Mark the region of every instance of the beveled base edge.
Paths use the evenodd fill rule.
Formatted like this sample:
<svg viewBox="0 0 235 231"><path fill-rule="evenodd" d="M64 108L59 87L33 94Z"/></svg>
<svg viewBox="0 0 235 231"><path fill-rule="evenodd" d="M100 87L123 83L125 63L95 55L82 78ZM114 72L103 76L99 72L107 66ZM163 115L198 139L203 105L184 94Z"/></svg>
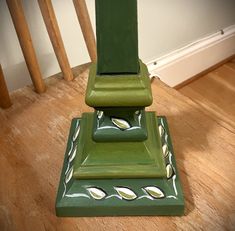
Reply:
<svg viewBox="0 0 235 231"><path fill-rule="evenodd" d="M147 131L145 111L144 108L136 107L119 107L117 108L100 108L94 112L92 139L96 142L115 142L136 141L143 141L148 138ZM129 128L133 128L130 132Z"/></svg>
<svg viewBox="0 0 235 231"><path fill-rule="evenodd" d="M172 145L166 119L166 118L162 116L158 118L159 129L161 136L162 145L165 155L167 174L168 178L156 179L98 179L76 180L71 177L70 166L73 163L70 163L68 154L69 150L66 151L64 162L59 185L56 202L56 215L62 217L91 216L118 216L157 215L170 215L172 216L184 214L184 198L180 183L179 175L177 171ZM70 133L69 140L73 138L72 135L76 126L78 119L73 119Z"/></svg>
<svg viewBox="0 0 235 231"><path fill-rule="evenodd" d="M139 59L140 71L138 74L130 75L129 74L125 75L124 74L118 75L97 75L97 67L96 63L91 64L89 75L86 92L85 101L88 106L96 108L99 107L143 107L150 106L153 100L152 98L151 85L148 70L146 65Z"/></svg>
<svg viewBox="0 0 235 231"><path fill-rule="evenodd" d="M91 137L94 120L94 116L93 113L83 113L79 129L79 137L71 143L70 141L70 147L78 147L74 158L73 173L73 177L80 179L90 179L94 178L98 179L111 178L158 178L165 177L166 175L165 163L161 146L161 142L159 132L157 129L157 119L154 112L146 112L146 119L148 138L146 141L138 142L118 142L118 146L116 142L94 142ZM75 135L77 130L75 129ZM124 133L128 131L127 129Z"/></svg>

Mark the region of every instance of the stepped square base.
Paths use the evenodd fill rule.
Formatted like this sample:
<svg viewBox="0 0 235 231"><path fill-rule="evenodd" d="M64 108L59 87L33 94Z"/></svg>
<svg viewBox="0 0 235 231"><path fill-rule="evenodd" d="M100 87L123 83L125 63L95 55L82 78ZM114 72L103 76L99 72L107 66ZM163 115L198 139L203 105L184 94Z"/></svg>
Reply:
<svg viewBox="0 0 235 231"><path fill-rule="evenodd" d="M78 143L77 142L80 138L79 133L80 123L82 124L81 118L73 118L69 136L67 149L65 155L56 201L56 212L57 216L112 216L135 215L183 215L184 209L184 204L183 195L178 174L169 132L166 118L161 116L157 118L158 128L160 135L160 141L165 164L166 176L158 178L145 178L143 177L134 179L130 178L126 179L115 178L111 179L78 179L74 177L73 170L75 157L77 154L75 147Z"/></svg>
<svg viewBox="0 0 235 231"><path fill-rule="evenodd" d="M80 179L107 178L135 178L158 177L162 177L166 176L166 171L159 133L157 126L157 121L154 112L146 112L146 119L148 138L147 140L140 142L135 142L131 141L125 142L97 142L93 141L92 136L94 117L94 113L83 113L81 121L78 126L79 130L79 137L73 141L74 146L77 150L74 151L76 156L74 159L73 176ZM128 132L128 129L122 132L124 133Z"/></svg>

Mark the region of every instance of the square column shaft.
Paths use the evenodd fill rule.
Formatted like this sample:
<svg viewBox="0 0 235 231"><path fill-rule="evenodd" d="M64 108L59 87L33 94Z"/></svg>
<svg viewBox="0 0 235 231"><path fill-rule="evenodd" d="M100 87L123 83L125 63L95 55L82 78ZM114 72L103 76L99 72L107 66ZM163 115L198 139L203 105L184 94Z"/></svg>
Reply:
<svg viewBox="0 0 235 231"><path fill-rule="evenodd" d="M97 46L97 61L98 59L97 68L97 74L101 75L104 74L108 74L129 73L136 74L139 72L138 51L138 42L137 19L137 0L96 0L96 24Z"/></svg>

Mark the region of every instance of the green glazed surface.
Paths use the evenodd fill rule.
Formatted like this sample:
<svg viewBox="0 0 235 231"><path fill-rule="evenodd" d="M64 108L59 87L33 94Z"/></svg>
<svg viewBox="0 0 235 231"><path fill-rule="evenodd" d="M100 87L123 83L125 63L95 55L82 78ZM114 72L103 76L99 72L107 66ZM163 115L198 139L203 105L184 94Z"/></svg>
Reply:
<svg viewBox="0 0 235 231"><path fill-rule="evenodd" d="M124 74L133 73L137 74L139 72L138 51L137 17L137 0L96 0L96 18L97 56L97 74L117 74L119 73ZM128 77L125 74L124 77Z"/></svg>
<svg viewBox="0 0 235 231"><path fill-rule="evenodd" d="M165 117L158 117L158 127L161 128L161 145L164 151L165 167L168 171L168 176L161 178L116 179L78 179L69 176L74 164L74 159L71 159L71 146L75 147L76 141L82 137L79 136L75 136L80 121L82 125L81 119L73 119L68 140L68 143L61 175L56 202L56 212L57 216L113 216L136 215L183 215L184 211L184 200L179 178L169 132ZM172 168L172 172L168 170Z"/></svg>
<svg viewBox="0 0 235 231"><path fill-rule="evenodd" d="M156 127L155 112L146 112L146 120L148 136L147 140L139 142L96 142L92 140L93 119L94 119L93 113L84 113L82 117L79 140L77 144L77 151L74 166L73 176L78 179L99 178L136 178L141 177L145 178L150 177L162 177L166 176L165 165L162 152L159 133Z"/></svg>
<svg viewBox="0 0 235 231"><path fill-rule="evenodd" d="M127 75L128 74L120 75L97 75L96 63L91 65L90 70L86 93L86 99L85 97L86 104L92 107L143 107L148 106L152 104L152 95L150 81L148 71L146 65L139 60L140 66L140 70L139 74Z"/></svg>
<svg viewBox="0 0 235 231"><path fill-rule="evenodd" d="M93 130L93 140L97 142L118 142L139 141L143 141L147 139L147 131L146 124L145 111L141 108L125 107L127 108L121 107L123 108L99 108L99 110L95 111L94 116L93 125L94 123Z"/></svg>

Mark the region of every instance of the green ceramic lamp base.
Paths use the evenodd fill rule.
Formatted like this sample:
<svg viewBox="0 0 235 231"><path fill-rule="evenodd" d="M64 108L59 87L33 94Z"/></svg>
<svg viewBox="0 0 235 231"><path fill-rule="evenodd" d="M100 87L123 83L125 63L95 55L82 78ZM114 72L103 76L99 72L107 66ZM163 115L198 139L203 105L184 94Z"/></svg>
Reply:
<svg viewBox="0 0 235 231"><path fill-rule="evenodd" d="M158 117L158 126L161 138L161 144L166 166L167 178L149 178L127 179L77 179L73 177L72 167L74 163L74 156L77 153L73 150L79 138L79 129L78 129L81 119L77 118L72 121L69 138L59 185L56 203L56 212L57 216L111 216L136 215L183 215L184 209L184 204L183 195L177 170L168 128L166 118L164 117Z"/></svg>
<svg viewBox="0 0 235 231"><path fill-rule="evenodd" d="M99 179L116 178L153 178L166 176L166 172L159 133L157 129L157 120L154 112L146 112L146 119L148 137L147 140L136 142L132 141L116 142L96 142L92 139L92 135L94 120L94 113L83 113L81 120L79 123L79 137L74 142L74 149L76 148L73 165L73 177L80 179L94 179L101 178ZM121 131L123 135L135 127L131 127L123 131ZM116 126L115 128L119 130Z"/></svg>

